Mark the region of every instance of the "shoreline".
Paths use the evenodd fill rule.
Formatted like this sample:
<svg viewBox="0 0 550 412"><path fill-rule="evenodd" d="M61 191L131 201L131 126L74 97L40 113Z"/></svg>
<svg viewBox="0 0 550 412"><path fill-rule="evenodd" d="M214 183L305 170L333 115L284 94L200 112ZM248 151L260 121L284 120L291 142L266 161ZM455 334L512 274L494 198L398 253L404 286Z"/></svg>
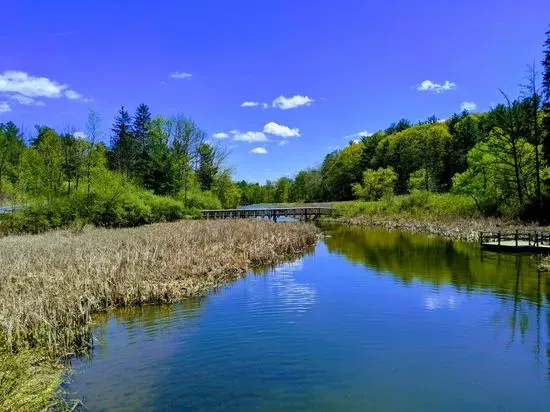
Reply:
<svg viewBox="0 0 550 412"><path fill-rule="evenodd" d="M127 229L86 228L82 233L56 231L38 235L9 236L0 239L0 281L6 287L0 288L0 409L9 410L19 407L29 410L42 409L42 405L65 402L57 391L65 373L59 366L64 357L86 352L91 346L91 326L96 315L114 308L179 302L186 298L205 295L211 291L229 284L252 271L292 259L311 251L319 238L318 228L301 223L276 223L258 220L184 221L156 224ZM36 378L36 372L41 370L43 378ZM38 392L42 395L33 397Z"/></svg>
<svg viewBox="0 0 550 412"><path fill-rule="evenodd" d="M496 232L500 231L504 232L517 230L530 232L539 231L550 231L550 227L541 226L534 224L527 224L516 221L512 221L494 218L473 218L449 217L433 219L408 217L404 216L376 215L368 215L364 214L352 217L327 218L322 221L341 224L383 228L387 230L393 230L404 231L432 236L437 236L449 239L470 242L479 243L479 232ZM539 270L543 272L550 272L550 256L542 259Z"/></svg>

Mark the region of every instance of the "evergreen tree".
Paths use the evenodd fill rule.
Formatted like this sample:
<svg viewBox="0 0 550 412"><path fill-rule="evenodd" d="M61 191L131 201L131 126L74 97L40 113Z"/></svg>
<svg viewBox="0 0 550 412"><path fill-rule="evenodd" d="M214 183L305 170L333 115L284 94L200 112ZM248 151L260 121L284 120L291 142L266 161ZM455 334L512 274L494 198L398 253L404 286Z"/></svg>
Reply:
<svg viewBox="0 0 550 412"><path fill-rule="evenodd" d="M149 130L152 118L149 107L145 104L141 103L138 107L133 120L132 131L137 147L137 150L139 158L142 159L146 156L146 152L148 148L149 142Z"/></svg>
<svg viewBox="0 0 550 412"><path fill-rule="evenodd" d="M218 171L218 168L215 163L216 157L215 149L210 145L206 143L201 143L198 148L199 164L197 172L197 177L200 183L202 190L210 190L214 182L215 177Z"/></svg>
<svg viewBox="0 0 550 412"><path fill-rule="evenodd" d="M111 148L110 159L112 168L121 172L127 176L129 176L134 169L137 157L137 152L138 148L132 132L131 117L122 105L112 129Z"/></svg>

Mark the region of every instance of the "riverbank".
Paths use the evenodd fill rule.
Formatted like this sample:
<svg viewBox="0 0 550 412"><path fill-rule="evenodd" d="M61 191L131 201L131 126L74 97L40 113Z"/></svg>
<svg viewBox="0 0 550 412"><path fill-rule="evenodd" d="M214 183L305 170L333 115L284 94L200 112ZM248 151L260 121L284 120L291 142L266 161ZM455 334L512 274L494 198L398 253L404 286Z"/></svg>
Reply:
<svg viewBox="0 0 550 412"><path fill-rule="evenodd" d="M3 343L0 350L6 353L24 354L27 347L32 349L37 360L30 365L27 373L62 356L86 351L91 344L90 329L94 314L116 307L149 304L171 303L192 296L199 296L235 280L254 267L273 264L312 250L319 234L313 226L297 223L278 224L267 221L240 220L236 221L185 221L114 230L91 228L79 233L61 231L32 236L16 236L0 239L0 327ZM0 406L4 406L19 393L13 379L16 375L11 369L0 370ZM60 381L61 372L51 369L50 388ZM27 401L33 402L29 410L41 405L32 396ZM51 390L43 392L43 398L53 401ZM0 363L0 367L10 368L10 363Z"/></svg>
<svg viewBox="0 0 550 412"><path fill-rule="evenodd" d="M380 227L390 230L399 230L422 234L444 237L454 239L474 242L478 241L480 232L506 232L518 230L524 232L549 231L550 228L539 226L535 224L526 224L521 222L494 218L433 217L435 218L391 215L360 215L352 217L341 217L330 220L335 222L352 225Z"/></svg>
<svg viewBox="0 0 550 412"><path fill-rule="evenodd" d="M425 192L420 192L409 195L403 196L396 196L389 200L365 202L360 201L332 203L341 216L334 221L347 224L381 227L390 230L400 230L467 241L479 241L479 232L518 231L550 231L550 227L541 226L512 219L483 217L479 212L473 200L464 196L448 194L433 194Z"/></svg>

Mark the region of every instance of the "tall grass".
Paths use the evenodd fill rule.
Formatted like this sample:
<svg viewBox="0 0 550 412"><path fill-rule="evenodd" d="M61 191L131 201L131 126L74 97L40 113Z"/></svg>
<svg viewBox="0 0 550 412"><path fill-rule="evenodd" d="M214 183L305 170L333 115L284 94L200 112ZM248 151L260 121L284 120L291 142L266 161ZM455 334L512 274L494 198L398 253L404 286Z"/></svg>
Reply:
<svg viewBox="0 0 550 412"><path fill-rule="evenodd" d="M396 196L384 200L366 202L360 201L335 203L335 206L343 216L350 217L361 215L396 216L409 217L442 218L453 217L474 218L481 217L474 202L471 198L466 196L447 193L443 194L436 194L423 191L416 191L408 195Z"/></svg>
<svg viewBox="0 0 550 412"><path fill-rule="evenodd" d="M86 350L90 344L90 327L93 315L111 308L152 303L169 303L193 296L203 295L212 289L234 280L254 266L271 264L311 249L318 238L314 226L298 223L277 224L272 222L246 220L226 221L183 221L172 223L163 223L129 229L115 229L90 228L81 233L61 231L37 235L14 236L0 239L0 337L4 343L0 348L0 358L11 359L12 354L29 360L22 372L31 376L32 364L45 365L34 361L32 356L48 354L49 359ZM15 383L6 377L13 376L16 362L0 363L0 408L6 400L5 388ZM21 381L28 381L23 374Z"/></svg>
<svg viewBox="0 0 550 412"><path fill-rule="evenodd" d="M385 200L365 202L360 201L348 202L341 202L333 204L341 216L337 221L352 224L383 227L387 229L395 229L477 242L480 231L520 230L525 231L548 230L537 225L530 225L519 221L499 218L488 218L481 215L472 199L466 196L447 193L443 194L436 194L423 191L415 191L409 195L397 196Z"/></svg>
<svg viewBox="0 0 550 412"><path fill-rule="evenodd" d="M113 307L177 301L186 297L200 295L245 273L251 266L274 263L288 256L311 248L316 239L315 229L305 224L277 224L265 221L240 220L236 221L186 221L115 230L92 228L79 235L69 232L51 232L44 235L8 237L0 240L0 326L6 337L8 344L16 346L44 346L56 353L73 351L85 345L92 314Z"/></svg>

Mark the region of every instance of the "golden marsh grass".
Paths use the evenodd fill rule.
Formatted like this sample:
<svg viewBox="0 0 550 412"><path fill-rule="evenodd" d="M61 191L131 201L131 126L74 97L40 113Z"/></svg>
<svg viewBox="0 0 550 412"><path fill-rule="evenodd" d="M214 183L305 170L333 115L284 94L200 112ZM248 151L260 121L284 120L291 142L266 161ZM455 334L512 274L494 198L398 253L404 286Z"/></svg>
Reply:
<svg viewBox="0 0 550 412"><path fill-rule="evenodd" d="M169 303L193 296L203 295L212 289L234 280L254 266L271 264L311 249L316 242L317 232L313 226L299 223L280 223L246 220L226 221L186 221L115 230L91 228L77 234L66 231L52 232L40 235L0 238L0 327L9 347L17 350L27 347L38 347L46 349L53 355L71 353L86 348L89 342L89 329L93 315L109 308L154 303Z"/></svg>

